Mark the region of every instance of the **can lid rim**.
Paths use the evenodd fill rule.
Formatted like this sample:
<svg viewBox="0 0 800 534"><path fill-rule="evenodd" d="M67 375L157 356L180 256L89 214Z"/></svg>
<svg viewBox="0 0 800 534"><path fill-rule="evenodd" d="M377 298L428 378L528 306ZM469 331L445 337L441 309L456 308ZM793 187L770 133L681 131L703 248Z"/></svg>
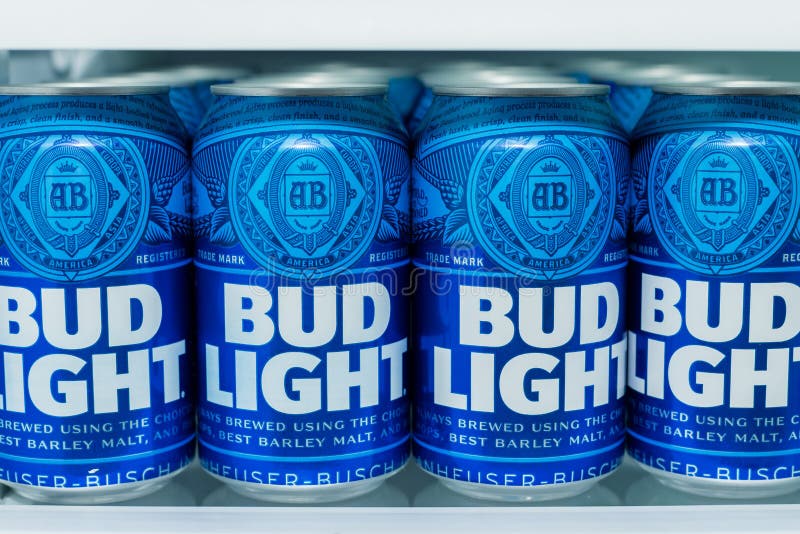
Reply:
<svg viewBox="0 0 800 534"><path fill-rule="evenodd" d="M241 78L251 74L247 69L236 67L194 65L193 64L178 67L132 71L119 73L93 78L89 81L97 83L126 83L138 85L142 84L147 85L154 84L167 86L173 88L180 88L191 87L198 84L208 84Z"/></svg>
<svg viewBox="0 0 800 534"><path fill-rule="evenodd" d="M781 81L745 80L736 80L732 81L719 81L682 84L664 84L658 85L653 88L654 93L676 95L699 96L749 95L756 96L785 96L800 95L800 82Z"/></svg>
<svg viewBox="0 0 800 534"><path fill-rule="evenodd" d="M115 83L68 82L51 83L13 84L0 85L0 95L14 96L118 96L163 94L169 92L169 87L159 84L147 84L137 83L133 84Z"/></svg>
<svg viewBox="0 0 800 534"><path fill-rule="evenodd" d="M321 85L311 85L307 83L293 83L288 82L252 83L237 83L212 85L211 90L213 94L220 96L314 96L318 97L327 96L372 96L386 94L387 86L383 84L367 84L351 83L340 85L325 84Z"/></svg>
<svg viewBox="0 0 800 534"><path fill-rule="evenodd" d="M509 97L568 97L591 96L604 96L609 94L610 89L608 85L600 84L589 84L554 82L538 82L534 83L523 83L498 86L488 85L471 85L467 86L449 85L433 86L433 94L447 96L486 96Z"/></svg>

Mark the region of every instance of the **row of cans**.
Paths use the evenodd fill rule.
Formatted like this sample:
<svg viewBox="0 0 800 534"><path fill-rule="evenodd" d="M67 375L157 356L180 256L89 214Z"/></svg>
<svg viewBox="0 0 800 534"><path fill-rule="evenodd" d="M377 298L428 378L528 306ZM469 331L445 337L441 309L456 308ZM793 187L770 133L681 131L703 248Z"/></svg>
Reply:
<svg viewBox="0 0 800 534"><path fill-rule="evenodd" d="M713 82L658 87L632 136L610 109L609 86L558 81L439 83L412 138L382 85L351 78L316 80L276 77L215 86L212 106L193 136L175 113L167 87L112 82L1 87L0 94L0 344L3 350L0 407L0 478L25 497L58 502L99 502L133 498L155 490L191 462L197 446L203 468L245 495L287 502L320 502L354 497L372 490L406 464L411 440L418 465L463 494L497 500L553 499L582 493L618 466L625 451L670 484L691 491L745 497L789 492L799 486L800 392L793 364L800 360L800 254L798 173L800 86L776 82Z"/></svg>
<svg viewBox="0 0 800 534"><path fill-rule="evenodd" d="M306 64L298 67L274 69L267 74L255 74L246 68L199 65L193 65L145 70L92 78L87 81L100 83L147 84L166 85L170 87L170 100L190 135L194 135L211 103L210 84L235 81L303 86L347 85L354 83L387 85L387 98L409 133L414 136L419 133L420 125L431 103L435 86L452 85L464 87L483 86L510 87L532 83L602 83L610 86L610 105L624 129L630 134L651 98L653 86L668 83L696 83L742 79L741 75L679 63L654 63L597 57L587 58L580 57L544 65L532 64L528 61L508 60L504 62L470 59L436 62L416 68L396 66L380 66L347 61L336 61Z"/></svg>

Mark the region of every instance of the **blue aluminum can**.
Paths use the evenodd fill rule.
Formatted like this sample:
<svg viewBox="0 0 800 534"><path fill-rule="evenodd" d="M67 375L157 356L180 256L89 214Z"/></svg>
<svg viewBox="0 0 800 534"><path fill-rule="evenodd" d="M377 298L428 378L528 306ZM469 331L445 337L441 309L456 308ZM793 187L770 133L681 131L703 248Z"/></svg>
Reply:
<svg viewBox="0 0 800 534"><path fill-rule="evenodd" d="M774 82L740 82L658 88L636 132L637 147L633 162L633 228L630 270L628 452L670 485L692 492L721 497L767 497L800 488L800 257L800 198L798 154L800 143L800 85Z"/></svg>
<svg viewBox="0 0 800 534"><path fill-rule="evenodd" d="M191 461L195 451L192 348L189 333L191 317L186 311L191 295L190 229L191 187L186 135L168 100L167 88L63 84L0 87L0 346L2 350L0 478L23 497L48 502L95 503L135 498L156 490Z"/></svg>
<svg viewBox="0 0 800 534"><path fill-rule="evenodd" d="M215 87L217 99L194 144L196 268L198 293L197 318L200 353L200 458L204 468L230 485L233 490L258 499L291 502L322 502L351 498L371 490L404 465L409 456L409 409L406 393L408 336L409 216L409 161L406 135L385 98L385 86L232 85Z"/></svg>
<svg viewBox="0 0 800 534"><path fill-rule="evenodd" d="M517 88L442 88L435 97L416 150L412 176L413 257L415 266L414 377L414 453L419 465L456 491L475 497L499 500L548 500L580 494L619 465L624 449L625 323L626 212L625 205L629 154L624 132L613 117L607 101L608 86L571 84L540 84Z"/></svg>

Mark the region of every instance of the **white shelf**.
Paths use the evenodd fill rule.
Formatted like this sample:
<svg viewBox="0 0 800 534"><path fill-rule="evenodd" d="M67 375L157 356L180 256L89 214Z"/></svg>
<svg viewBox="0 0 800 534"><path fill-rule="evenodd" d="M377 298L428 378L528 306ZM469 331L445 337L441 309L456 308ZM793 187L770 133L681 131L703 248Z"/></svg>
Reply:
<svg viewBox="0 0 800 534"><path fill-rule="evenodd" d="M7 506L2 509L2 532L12 534L57 533L61 534L107 532L146 534L221 534L335 532L358 534L425 532L462 534L496 532L507 534L526 532L545 534L598 534L626 532L655 534L700 533L754 534L759 533L797 532L800 505L776 505L769 506L627 507L583 508L246 508L155 508L107 507L103 508L75 507L70 508Z"/></svg>
<svg viewBox="0 0 800 534"><path fill-rule="evenodd" d="M450 500L452 507L379 507L336 505L325 507L284 507L272 505L253 507L254 501L234 497L248 507L218 506L147 506L99 506L93 507L0 505L0 530L5 534L88 534L113 532L125 534L222 534L339 532L345 534L404 534L409 532L430 533L484 534L488 532L554 534L608 534L621 532L655 534L773 534L779 532L797 532L800 504L746 504L659 506L558 506L543 504L528 507L476 506L472 500ZM195 465L175 479L182 490L162 491L155 500L164 504L175 503L175 496L188 490L198 502L222 489L221 483L205 474ZM415 501L434 485L433 479L415 467L411 466L389 482L390 486ZM627 461L621 469L599 483L616 494L623 493L637 481L647 480L658 487L657 492L668 491ZM788 502L800 502L797 493ZM684 496L681 502L692 502L693 498Z"/></svg>
<svg viewBox="0 0 800 534"><path fill-rule="evenodd" d="M498 4L485 0L404 0L400 2L383 2L372 0L137 0L133 2L109 2L105 0L40 0L5 2L0 17L0 49L283 50L705 50L736 51L800 51L800 34L797 30L800 6L795 0L675 0L659 2L636 0L568 0L556 1L506 0Z"/></svg>

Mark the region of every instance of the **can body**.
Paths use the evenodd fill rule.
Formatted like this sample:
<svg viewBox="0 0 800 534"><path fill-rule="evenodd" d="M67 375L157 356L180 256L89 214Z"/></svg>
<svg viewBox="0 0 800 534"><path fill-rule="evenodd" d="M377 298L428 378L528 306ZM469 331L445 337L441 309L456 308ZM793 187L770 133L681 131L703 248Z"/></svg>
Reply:
<svg viewBox="0 0 800 534"><path fill-rule="evenodd" d="M630 266L629 411L629 454L671 483L690 491L725 497L767 496L797 488L800 449L798 442L800 404L797 362L800 337L800 272L797 261L800 249L797 147L800 133L795 123L800 98L785 96L697 96L656 94L640 124L633 166L634 187L632 253Z"/></svg>
<svg viewBox="0 0 800 534"><path fill-rule="evenodd" d="M266 500L317 502L344 499L367 491L404 465L408 457L408 404L406 393L408 298L402 291L408 279L409 165L405 134L383 96L297 97L219 96L196 140L194 151L196 253L200 363L200 455L203 468L227 482L235 491Z"/></svg>
<svg viewBox="0 0 800 534"><path fill-rule="evenodd" d="M624 204L629 148L603 97L484 97L436 96L415 154L412 178L412 212L416 277L414 337L415 354L414 453L419 464L455 490L482 498L508 499L559 498L580 492L619 465L623 450L624 426L623 408L625 344L624 301L626 254Z"/></svg>
<svg viewBox="0 0 800 534"><path fill-rule="evenodd" d="M26 498L65 502L100 502L134 497L155 489L194 457L193 377L187 308L191 289L190 225L191 185L185 135L165 93L157 95L102 96L0 96L0 159L2 167L0 304L3 390L0 412L5 430L0 449L0 478Z"/></svg>

